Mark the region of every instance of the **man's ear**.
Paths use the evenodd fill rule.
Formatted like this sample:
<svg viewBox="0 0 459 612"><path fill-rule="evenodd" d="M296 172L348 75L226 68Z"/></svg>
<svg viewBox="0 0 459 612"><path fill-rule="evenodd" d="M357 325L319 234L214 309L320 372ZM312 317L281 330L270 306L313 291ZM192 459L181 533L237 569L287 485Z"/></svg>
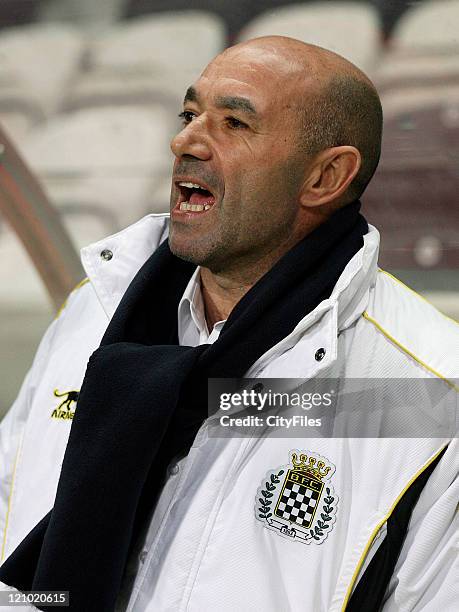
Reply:
<svg viewBox="0 0 459 612"><path fill-rule="evenodd" d="M317 154L309 167L302 189L300 199L302 206L313 207L336 201L343 195L357 174L361 166L361 155L358 149L352 146L340 146L326 149Z"/></svg>

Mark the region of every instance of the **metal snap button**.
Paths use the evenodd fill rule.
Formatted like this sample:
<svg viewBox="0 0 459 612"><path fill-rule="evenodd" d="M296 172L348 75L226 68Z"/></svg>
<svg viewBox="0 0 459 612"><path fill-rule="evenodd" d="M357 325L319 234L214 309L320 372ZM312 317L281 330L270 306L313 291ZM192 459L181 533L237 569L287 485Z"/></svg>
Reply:
<svg viewBox="0 0 459 612"><path fill-rule="evenodd" d="M139 559L142 564L145 562L148 552L147 550L142 550L142 551L139 556Z"/></svg>
<svg viewBox="0 0 459 612"><path fill-rule="evenodd" d="M326 350L323 348L319 348L315 353L315 360L317 361L321 361L324 357L326 353Z"/></svg>
<svg viewBox="0 0 459 612"><path fill-rule="evenodd" d="M103 260L108 261L110 261L111 260L113 256L113 252L112 251L108 249L104 249L100 254L100 256Z"/></svg>
<svg viewBox="0 0 459 612"><path fill-rule="evenodd" d="M178 464L174 464L169 467L169 473L170 475L174 475L178 474L179 470L180 469Z"/></svg>

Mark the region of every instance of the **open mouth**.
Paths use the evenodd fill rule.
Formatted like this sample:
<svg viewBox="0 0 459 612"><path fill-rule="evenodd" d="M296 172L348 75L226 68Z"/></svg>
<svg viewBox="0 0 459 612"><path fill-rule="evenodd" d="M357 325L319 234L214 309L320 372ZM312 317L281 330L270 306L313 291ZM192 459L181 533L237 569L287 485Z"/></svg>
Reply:
<svg viewBox="0 0 459 612"><path fill-rule="evenodd" d="M212 208L216 201L216 199L214 195L202 185L192 182L181 181L176 183L180 193L176 209L185 212L201 213L206 212Z"/></svg>

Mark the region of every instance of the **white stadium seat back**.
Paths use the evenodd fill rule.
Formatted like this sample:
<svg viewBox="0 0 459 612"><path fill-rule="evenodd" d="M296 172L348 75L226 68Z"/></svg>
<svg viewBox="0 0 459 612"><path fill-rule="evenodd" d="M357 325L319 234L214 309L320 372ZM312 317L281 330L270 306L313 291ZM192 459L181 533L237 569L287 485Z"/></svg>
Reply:
<svg viewBox="0 0 459 612"><path fill-rule="evenodd" d="M56 117L43 128L34 132L24 145L23 152L26 159L41 180L52 201L59 206L83 204L87 207L93 205L111 212L115 216L119 227L132 222L144 213L149 201L153 200L155 184L171 169L171 155L169 149L170 126L168 113L161 106L146 108L131 107L86 109L66 116Z"/></svg>
<svg viewBox="0 0 459 612"><path fill-rule="evenodd" d="M39 100L35 97L31 96L29 90L17 76L7 69L2 70L0 66L0 123L17 145L21 145L23 139L30 130L39 123L44 121L46 117L45 111Z"/></svg>
<svg viewBox="0 0 459 612"><path fill-rule="evenodd" d="M120 18L123 7L124 0L77 0L49 0L39 3L39 20L43 22L68 22L69 20L84 27L92 27L111 23Z"/></svg>
<svg viewBox="0 0 459 612"><path fill-rule="evenodd" d="M133 72L122 70L105 71L101 70L83 72L75 81L63 103L63 110L67 112L90 107L122 105L147 106L161 104L176 116L183 97L183 91L176 92L177 87L172 87L162 70L150 68L144 72L140 71Z"/></svg>
<svg viewBox="0 0 459 612"><path fill-rule="evenodd" d="M340 54L363 70L371 72L379 52L380 40L380 28L378 15L375 9L369 5L357 2L319 2L311 4L296 4L269 11L252 20L240 34L239 39L241 41L256 37L268 35L279 35L293 37L309 43L321 46Z"/></svg>
<svg viewBox="0 0 459 612"><path fill-rule="evenodd" d="M152 16L139 18L115 27L96 37L90 48L89 61L92 69L118 69L141 70L146 66L157 66L160 71L164 66L171 70L188 70L197 75L209 61L222 50L225 40L225 30L222 20L212 14L199 11L187 11L182 13L159 13Z"/></svg>
<svg viewBox="0 0 459 612"><path fill-rule="evenodd" d="M391 46L395 49L459 49L459 0L425 0L404 13L394 28L391 38Z"/></svg>
<svg viewBox="0 0 459 612"><path fill-rule="evenodd" d="M123 168L127 165L146 166L157 161L161 150L167 143L167 125L168 117L161 106L149 109L139 108L118 108L90 109L67 115L57 116L41 129L35 131L26 145L24 152L33 167L40 171L44 170L67 171L91 171L95 173L104 168Z"/></svg>
<svg viewBox="0 0 459 612"><path fill-rule="evenodd" d="M420 87L422 86L406 87L392 90L385 93L381 96L381 100L385 119L389 119L395 115L436 107L442 107L444 110L444 121L458 121L459 113L459 84L430 87Z"/></svg>
<svg viewBox="0 0 459 612"><path fill-rule="evenodd" d="M388 88L412 86L414 84L423 85L436 85L443 86L449 83L459 83L459 53L422 53L416 54L399 51L393 51L384 55L375 75L375 82L380 92Z"/></svg>
<svg viewBox="0 0 459 612"><path fill-rule="evenodd" d="M47 114L52 114L59 105L69 81L79 68L85 46L85 39L81 33L69 26L55 24L23 26L9 29L0 35L0 69L2 73L7 71L19 79L31 98L39 100Z"/></svg>

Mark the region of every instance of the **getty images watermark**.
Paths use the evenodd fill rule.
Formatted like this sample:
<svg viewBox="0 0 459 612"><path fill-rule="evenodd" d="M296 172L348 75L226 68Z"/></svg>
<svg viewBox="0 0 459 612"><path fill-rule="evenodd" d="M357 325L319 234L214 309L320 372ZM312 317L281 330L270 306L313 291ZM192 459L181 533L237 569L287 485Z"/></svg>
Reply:
<svg viewBox="0 0 459 612"><path fill-rule="evenodd" d="M366 437L387 438L427 437L450 438L457 432L458 398L457 390L443 380L431 378L419 379L317 379L306 381L302 379L278 379L209 379L208 389L209 411L209 435L216 437L248 436L301 437Z"/></svg>
<svg viewBox="0 0 459 612"><path fill-rule="evenodd" d="M265 392L263 383L257 383L250 390L244 389L239 392L224 392L220 394L219 409L223 411L232 411L238 409L255 410L259 413L265 410L264 414L237 416L226 414L220 416L220 423L222 427L240 426L245 427L284 427L288 429L292 427L321 427L322 421L321 417L311 418L304 414L294 414L290 416L270 413L277 408L282 408L286 410L293 408L299 408L305 411L321 407L326 408L331 406L334 391L307 393L273 391L269 389Z"/></svg>

